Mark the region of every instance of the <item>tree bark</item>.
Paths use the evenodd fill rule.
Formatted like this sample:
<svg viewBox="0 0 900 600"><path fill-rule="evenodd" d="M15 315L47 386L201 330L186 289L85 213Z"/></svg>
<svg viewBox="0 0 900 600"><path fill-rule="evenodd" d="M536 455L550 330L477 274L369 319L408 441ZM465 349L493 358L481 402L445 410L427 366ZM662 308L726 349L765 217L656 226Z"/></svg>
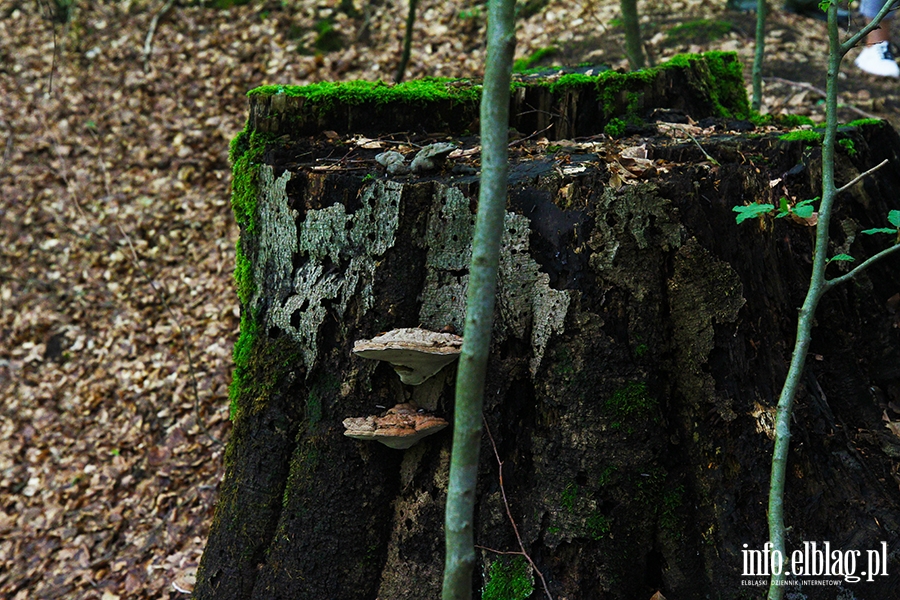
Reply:
<svg viewBox="0 0 900 600"><path fill-rule="evenodd" d="M523 541L556 598L648 599L657 589L672 598L740 597L744 549L760 549L767 538L765 509L774 407L787 367L813 241L806 226L783 219L736 227L731 207L745 199L767 199L783 191L769 186L777 177L798 198L815 196L821 156L816 145L765 135L698 139L720 165L711 167L693 141L644 138L654 168L628 178L619 169L628 162L612 144L562 148L553 156L531 149L513 155L484 411L504 464L503 485ZM454 366L410 390L387 365L352 356L352 342L398 327L462 328L478 182L457 157L440 173L387 177L372 160L378 151L349 140L294 134L306 126L270 97L253 97L249 129L234 144L236 207L242 227L238 275L244 318L234 397L234 427L217 508L194 598L267 598L419 599L439 597L451 431L445 430L404 451L343 437L342 419L373 414L404 400L452 417ZM897 334L898 262L889 258L822 298L802 389L795 402L785 510L792 527L789 550L809 540L864 552L882 547L897 556L900 494L891 477L900 443L881 418L897 418L889 403L900 405L900 341ZM519 550L501 498L495 462L479 465L474 531L478 552L474 593L515 572L496 551ZM881 224L900 183L896 171L883 169L854 189L832 217L832 239L859 259L877 253L879 242L854 232ZM835 180L845 182L884 158L900 161L900 140L888 126L870 125L845 130L857 153L841 155ZM891 557L887 575L852 585L861 597L891 597L900 567ZM803 588L809 598L834 598L833 589ZM353 160L336 165L321 159L347 155Z"/></svg>

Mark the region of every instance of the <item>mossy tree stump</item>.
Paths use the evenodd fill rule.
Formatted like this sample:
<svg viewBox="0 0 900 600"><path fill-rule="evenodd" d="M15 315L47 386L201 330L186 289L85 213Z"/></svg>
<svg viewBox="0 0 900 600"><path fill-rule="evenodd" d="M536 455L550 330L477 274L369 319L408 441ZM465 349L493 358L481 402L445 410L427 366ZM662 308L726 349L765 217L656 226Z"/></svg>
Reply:
<svg viewBox="0 0 900 600"><path fill-rule="evenodd" d="M658 589L671 598L751 598L762 590L741 586L743 544L759 550L766 539L765 513L773 411L789 358L798 306L808 277L812 229L786 219L736 227L732 206L789 192L799 199L816 196L820 151L815 143L780 141L778 132L700 136L698 140L719 164L711 165L693 141L652 134L672 127L643 120L654 114L724 121L746 114L746 98L734 56L691 57L633 76L612 74L520 82L514 95L514 125L521 134L584 140L549 143L526 140L514 147L485 415L504 465L504 486L522 538L557 599L648 598ZM242 315L232 390L234 427L216 515L198 579L195 598L421 599L439 597L443 560L443 513L451 439L449 428L404 451L344 438L341 420L410 401L449 418L453 410L453 366L414 388L402 384L389 366L351 355L353 342L398 327L461 328L478 180L473 157L477 88L461 82L417 82L396 88L372 84L261 89L251 93L251 118L233 145L235 214L241 226L236 277ZM793 544L816 540L862 550L898 544L900 494L890 478L900 444L880 420L890 401L900 406L900 342L895 297L900 266L889 260L827 297L820 310L807 388L797 402L792 472L787 494ZM876 252L878 241L855 236L860 229L881 225L899 182L895 171L882 171L848 194L834 221L835 248L863 258ZM498 551L518 551L502 502L493 451L486 445L479 476L476 544ZM436 172L388 177L372 158L379 152L437 140L458 142L461 152ZM842 155L838 173L845 181L886 157L900 165L900 141L888 126L846 128L855 153ZM484 549L476 587L491 593L530 583L533 574L520 560ZM614 117L643 126L645 138L620 143L598 135ZM852 589L889 598L896 577L882 577ZM804 589L810 598L834 598L833 590ZM643 144L647 160L623 148Z"/></svg>

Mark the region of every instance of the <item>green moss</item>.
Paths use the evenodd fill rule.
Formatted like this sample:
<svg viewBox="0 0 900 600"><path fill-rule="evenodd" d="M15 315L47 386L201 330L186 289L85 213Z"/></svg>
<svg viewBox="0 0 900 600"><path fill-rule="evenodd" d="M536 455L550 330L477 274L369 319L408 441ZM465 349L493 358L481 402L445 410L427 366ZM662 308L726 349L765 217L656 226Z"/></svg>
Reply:
<svg viewBox="0 0 900 600"><path fill-rule="evenodd" d="M248 92L248 96L282 95L303 98L326 108L331 106L336 102L353 105L368 103L385 104L397 102L416 103L426 103L444 100L459 102L476 102L480 100L480 86L454 85L458 80L447 78L424 78L392 85L379 81L320 82L304 86L274 85L261 86Z"/></svg>
<svg viewBox="0 0 900 600"><path fill-rule="evenodd" d="M608 412L613 421L613 426L630 419L651 417L657 406L657 401L648 394L646 383L641 382L629 382L617 391L607 400L605 405Z"/></svg>
<svg viewBox="0 0 900 600"><path fill-rule="evenodd" d="M617 138L623 135L627 124L620 118L612 118L604 127L604 133L610 137Z"/></svg>
<svg viewBox="0 0 900 600"><path fill-rule="evenodd" d="M240 333L233 349L234 366L229 391L229 415L232 420L237 420L249 411L253 413L264 407L272 391L278 385L280 374L285 372L284 365L302 364L302 353L292 341L285 337L266 343L262 342L263 333L258 321L257 315L247 315L247 309L242 308Z"/></svg>
<svg viewBox="0 0 900 600"><path fill-rule="evenodd" d="M530 568L524 557L520 556L510 557L501 557L494 561L490 566L482 595L482 600L524 600L530 597L534 591L534 578Z"/></svg>
<svg viewBox="0 0 900 600"><path fill-rule="evenodd" d="M683 505L684 486L677 486L676 488L665 491L662 495L661 501L659 505L659 522L662 527L672 530L677 529L679 524L678 509Z"/></svg>
<svg viewBox="0 0 900 600"><path fill-rule="evenodd" d="M617 469L615 466L610 465L605 468L599 475L597 479L597 486L604 487L610 484L613 476Z"/></svg>
<svg viewBox="0 0 900 600"><path fill-rule="evenodd" d="M734 53L716 52L709 52L702 55L709 67L713 82L710 91L711 98L716 109L723 117L746 118L750 113L750 108L744 85L742 67L740 61L736 60Z"/></svg>
<svg viewBox="0 0 900 600"><path fill-rule="evenodd" d="M245 240L254 240L258 225L259 168L264 153L273 140L269 134L251 133L246 129L232 139L229 150L229 156L233 166L232 191L232 208L237 222L241 230L241 235L236 244L236 258L234 278L237 295L241 306L240 332L233 348L234 365L231 383L229 387L230 415L233 420L238 419L243 411L258 408L266 399L277 382L277 375L281 370L272 367L299 360L298 349L289 339L281 340L273 344L260 344L260 337L264 332L257 309L253 307L253 297L258 291L253 275L252 250L245 247ZM260 379L259 373L268 374Z"/></svg>
<svg viewBox="0 0 900 600"><path fill-rule="evenodd" d="M857 151L853 140L848 138L844 138L837 141L840 146L844 148L848 155L852 157L856 155Z"/></svg>
<svg viewBox="0 0 900 600"><path fill-rule="evenodd" d="M340 50L343 46L343 41L339 32L335 29L331 20L327 19L323 19L316 23L315 27L317 35L313 43L315 49L321 52L330 52Z"/></svg>
<svg viewBox="0 0 900 600"><path fill-rule="evenodd" d="M728 21L701 19L687 22L677 25L669 30L666 34L667 42L674 44L697 43L709 42L721 38L732 30L732 24Z"/></svg>
<svg viewBox="0 0 900 600"><path fill-rule="evenodd" d="M582 87L587 87L592 88L598 85L598 76L587 75L579 73L569 73L563 75L556 80L547 84L551 92L556 93L565 91L571 89ZM604 71L605 74L610 71Z"/></svg>
<svg viewBox="0 0 900 600"><path fill-rule="evenodd" d="M246 129L233 138L229 150L229 157L232 163L232 208L237 222L243 231L252 236L256 229L256 213L258 198L258 171L257 167L267 146L272 140L270 135L254 132L249 134Z"/></svg>
<svg viewBox="0 0 900 600"><path fill-rule="evenodd" d="M323 411L322 403L327 397L336 393L340 386L340 381L336 376L329 374L323 374L317 378L311 387L306 399L306 412L305 416L308 426L311 427L315 425L321 420Z"/></svg>
<svg viewBox="0 0 900 600"><path fill-rule="evenodd" d="M458 13L457 18L461 20L465 20L480 19L482 16L482 10L477 6L471 9L464 9Z"/></svg>
<svg viewBox="0 0 900 600"><path fill-rule="evenodd" d="M798 130L789 132L780 136L779 140L788 142L793 141L801 141L815 143L821 142L823 138L823 134L813 130Z"/></svg>
<svg viewBox="0 0 900 600"><path fill-rule="evenodd" d="M786 115L780 115L775 118L777 120L778 124L787 127L798 127L804 125L814 126L815 124L809 116L801 115L788 114Z"/></svg>
<svg viewBox="0 0 900 600"><path fill-rule="evenodd" d="M257 166L269 140L267 136L251 133L246 128L232 139L229 149L229 157L233 166L232 189L232 208L237 222L244 234L251 235L255 231L258 196ZM236 246L236 261L234 275L235 286L241 306L240 334L233 348L234 368L229 388L230 414L233 420L238 412L238 399L243 389L249 385L247 373L259 327L256 316L250 313L249 302L257 288L252 273L252 264L239 237Z"/></svg>
<svg viewBox="0 0 900 600"><path fill-rule="evenodd" d="M649 349L648 344L641 343L636 346L634 350L634 355L639 358L643 357L648 353Z"/></svg>
<svg viewBox="0 0 900 600"><path fill-rule="evenodd" d="M883 126L885 123L885 121L881 119L869 118L865 118L852 121L846 124L849 127L876 126Z"/></svg>
<svg viewBox="0 0 900 600"><path fill-rule="evenodd" d="M578 484L570 483L563 491L560 497L560 505L568 511L572 511L575 506L575 502L579 492Z"/></svg>
<svg viewBox="0 0 900 600"><path fill-rule="evenodd" d="M585 524L585 529L589 538L596 541L602 539L610 532L611 528L609 519L604 515L600 513L595 513L589 516Z"/></svg>
<svg viewBox="0 0 900 600"><path fill-rule="evenodd" d="M518 73L533 67L537 63L544 59L557 54L558 50L556 47L550 46L537 49L529 56L525 58L521 58L515 61L513 67L513 72Z"/></svg>

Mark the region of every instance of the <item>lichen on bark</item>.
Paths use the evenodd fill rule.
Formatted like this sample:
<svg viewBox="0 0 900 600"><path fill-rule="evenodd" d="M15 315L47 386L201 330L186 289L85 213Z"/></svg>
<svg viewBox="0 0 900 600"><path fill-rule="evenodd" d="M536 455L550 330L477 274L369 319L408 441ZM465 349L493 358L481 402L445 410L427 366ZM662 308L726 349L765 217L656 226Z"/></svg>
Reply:
<svg viewBox="0 0 900 600"><path fill-rule="evenodd" d="M607 187L598 200L594 213L603 217L597 218L595 228L589 243L591 249L590 266L612 283L620 285L633 294L638 301L642 301L650 292L648 285L652 282L641 269L634 269L635 265L643 262L636 256L654 244L666 251L680 247L682 241L683 231L671 202L658 196L653 185L645 184L624 187L620 192Z"/></svg>
<svg viewBox="0 0 900 600"><path fill-rule="evenodd" d="M504 220L504 232L502 237L496 309L493 338L497 344L510 337L528 339L529 330L532 349L530 368L532 375L536 375L550 336L563 332L570 299L570 292L550 288L548 274L540 272L540 266L529 254L530 221L527 217L507 211ZM469 261L471 256L474 219L468 199L456 188L439 186L426 233L427 258L425 287L423 291L420 319L425 326L435 330L449 324L461 331L464 320Z"/></svg>
<svg viewBox="0 0 900 600"><path fill-rule="evenodd" d="M674 326L673 336L678 367L676 371L681 390L690 404L699 407L703 401L714 402L722 417L727 421L733 420L729 399L716 399L715 380L703 367L715 345L715 335L714 324L734 323L737 319L740 308L745 304L742 285L739 277L729 264L718 259L698 243L696 239L692 238L675 254L674 276L668 282L671 316Z"/></svg>
<svg viewBox="0 0 900 600"><path fill-rule="evenodd" d="M292 221L293 234L284 230L280 236L284 243L294 248L299 263L286 294L275 294L268 318L268 326L278 328L299 344L306 366L310 368L315 365L318 356L317 335L330 309L339 318L343 317L351 302L358 297L358 311L363 315L374 305L373 284L378 258L394 245L399 216L401 184L385 181L367 187L361 198L361 206L354 213L347 213L344 205L338 203L320 210L309 210L299 227ZM286 206L287 196L282 188L270 188L275 197L267 201Z"/></svg>

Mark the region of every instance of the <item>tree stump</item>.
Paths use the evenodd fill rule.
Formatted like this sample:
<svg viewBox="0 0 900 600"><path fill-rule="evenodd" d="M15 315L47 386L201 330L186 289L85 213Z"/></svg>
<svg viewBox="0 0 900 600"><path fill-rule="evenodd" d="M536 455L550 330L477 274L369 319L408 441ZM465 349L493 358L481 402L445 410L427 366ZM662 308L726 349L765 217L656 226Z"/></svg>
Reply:
<svg viewBox="0 0 900 600"><path fill-rule="evenodd" d="M745 551L763 548L774 410L792 349L797 313L809 276L813 229L808 223L765 217L737 227L731 208L740 203L816 197L822 156L818 142L779 140L780 131L735 132L748 110L734 56L691 57L637 75L605 74L520 82L514 97L513 125L522 138L512 146L508 205L484 415L503 465L502 483L489 441L482 447L475 529L481 563L474 586L487 597L546 597L518 551L501 493L501 484L524 544L558 600L648 598L659 589L669 598L760 598L764 588L746 585ZM241 230L235 276L242 313L232 390L234 428L215 518L194 593L197 599L438 599L443 567L443 515L452 435L449 427L404 451L343 436L343 419L376 415L399 403L412 403L452 422L454 365L416 386L403 385L390 365L354 356L353 343L396 328L452 329L461 334L477 189L477 85L438 81L397 88L370 83L252 91L249 126L232 144L234 208ZM897 587L899 439L882 419L900 420L900 261L891 258L826 296L819 310L805 386L796 403L786 514L791 551L812 541L862 553L886 543L889 575L845 585L855 592L887 599ZM883 224L900 183L896 166L877 172L843 196L833 220L834 250L863 259L886 243L857 233ZM843 128L837 176L842 183L885 158L900 165L900 139L886 123ZM452 140L459 148L434 170L390 176L373 158L382 151L414 148ZM600 134L615 119L643 135L618 141ZM805 587L808 598L835 598L835 588ZM706 129L676 123L706 120Z"/></svg>

